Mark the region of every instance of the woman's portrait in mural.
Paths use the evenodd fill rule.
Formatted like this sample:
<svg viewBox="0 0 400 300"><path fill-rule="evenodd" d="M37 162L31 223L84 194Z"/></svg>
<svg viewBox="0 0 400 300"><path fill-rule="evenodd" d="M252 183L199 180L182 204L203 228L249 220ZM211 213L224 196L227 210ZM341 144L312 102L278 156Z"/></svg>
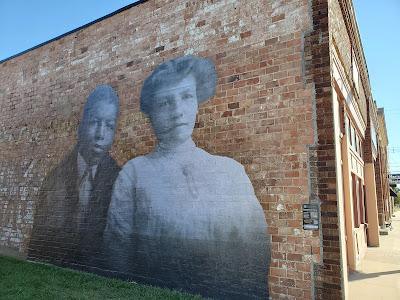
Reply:
<svg viewBox="0 0 400 300"><path fill-rule="evenodd" d="M268 275L270 255L270 243L263 211L243 166L231 158L213 155L197 147L191 138L199 105L214 96L216 87L216 71L212 61L194 56L184 56L161 63L143 83L140 101L141 109L149 118L158 142L154 150L149 154L133 158L124 165L115 182L104 237L104 246L108 256L108 268L134 280L202 294L217 298L241 299L248 298L266 298L268 294Z"/></svg>
<svg viewBox="0 0 400 300"><path fill-rule="evenodd" d="M119 99L112 87L108 85L99 85L90 93L84 106L82 119L79 125L77 144L61 163L50 172L43 182L40 192L35 214L32 234L29 246L28 256L32 259L42 259L56 264L82 266L99 266L103 231L105 227L108 208L111 198L112 187L120 169L115 161L108 153L113 143L119 110Z"/></svg>

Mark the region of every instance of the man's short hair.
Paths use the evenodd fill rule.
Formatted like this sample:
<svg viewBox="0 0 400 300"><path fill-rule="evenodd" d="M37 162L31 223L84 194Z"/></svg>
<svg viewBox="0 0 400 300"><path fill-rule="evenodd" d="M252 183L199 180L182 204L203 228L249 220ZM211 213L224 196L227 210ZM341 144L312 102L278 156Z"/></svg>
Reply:
<svg viewBox="0 0 400 300"><path fill-rule="evenodd" d="M217 76L214 63L208 59L189 55L176 58L165 62L159 65L144 82L141 92L140 105L141 111L147 114L151 112L154 95L158 90L164 87L178 82L187 76L192 75L196 82L196 92L198 103L202 103L212 97L215 93Z"/></svg>
<svg viewBox="0 0 400 300"><path fill-rule="evenodd" d="M92 91L88 97L83 110L82 121L86 119L88 117L88 113L94 108L92 107L99 105L99 103L111 104L115 106L117 110L117 114L118 116L119 108L119 99L117 94L115 90L109 85L105 84L101 84L101 85L96 86L96 88Z"/></svg>
<svg viewBox="0 0 400 300"><path fill-rule="evenodd" d="M81 136L87 125L88 118L93 108L101 103L110 104L116 106L116 118L118 117L119 111L119 99L117 94L113 88L109 85L103 84L97 86L89 95L83 109L82 119L78 127L78 141Z"/></svg>

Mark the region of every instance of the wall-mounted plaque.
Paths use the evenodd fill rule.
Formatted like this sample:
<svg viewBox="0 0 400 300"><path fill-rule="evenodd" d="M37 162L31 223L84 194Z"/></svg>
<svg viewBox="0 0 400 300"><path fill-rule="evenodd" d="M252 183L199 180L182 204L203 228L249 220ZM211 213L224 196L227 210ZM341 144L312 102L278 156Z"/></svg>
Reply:
<svg viewBox="0 0 400 300"><path fill-rule="evenodd" d="M306 230L318 230L319 228L319 208L317 204L303 204L303 229Z"/></svg>

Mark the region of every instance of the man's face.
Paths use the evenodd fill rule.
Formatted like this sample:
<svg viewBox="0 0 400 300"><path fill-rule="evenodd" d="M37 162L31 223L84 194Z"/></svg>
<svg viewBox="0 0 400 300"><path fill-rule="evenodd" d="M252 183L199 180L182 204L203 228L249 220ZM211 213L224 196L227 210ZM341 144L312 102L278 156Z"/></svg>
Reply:
<svg viewBox="0 0 400 300"><path fill-rule="evenodd" d="M150 113L151 122L156 135L159 141L165 144L179 144L185 141L191 137L195 123L198 106L196 91L196 83L194 77L191 75L175 83L157 90L155 96Z"/></svg>
<svg viewBox="0 0 400 300"><path fill-rule="evenodd" d="M112 145L115 133L117 114L117 109L114 104L104 103L104 101L99 101L97 105L96 103L88 112L85 119L82 120L79 137L79 151L86 161L93 164L98 163L101 158L109 151Z"/></svg>

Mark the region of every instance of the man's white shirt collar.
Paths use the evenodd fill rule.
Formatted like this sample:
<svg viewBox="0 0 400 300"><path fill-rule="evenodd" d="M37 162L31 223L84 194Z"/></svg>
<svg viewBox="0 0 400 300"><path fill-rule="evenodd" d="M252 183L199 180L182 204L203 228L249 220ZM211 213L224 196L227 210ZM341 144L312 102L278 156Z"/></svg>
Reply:
<svg viewBox="0 0 400 300"><path fill-rule="evenodd" d="M77 160L78 173L80 180L84 175L86 168L87 170L88 165L81 154L78 151ZM97 164L92 166L91 165L92 178L95 178L95 176L97 169Z"/></svg>

